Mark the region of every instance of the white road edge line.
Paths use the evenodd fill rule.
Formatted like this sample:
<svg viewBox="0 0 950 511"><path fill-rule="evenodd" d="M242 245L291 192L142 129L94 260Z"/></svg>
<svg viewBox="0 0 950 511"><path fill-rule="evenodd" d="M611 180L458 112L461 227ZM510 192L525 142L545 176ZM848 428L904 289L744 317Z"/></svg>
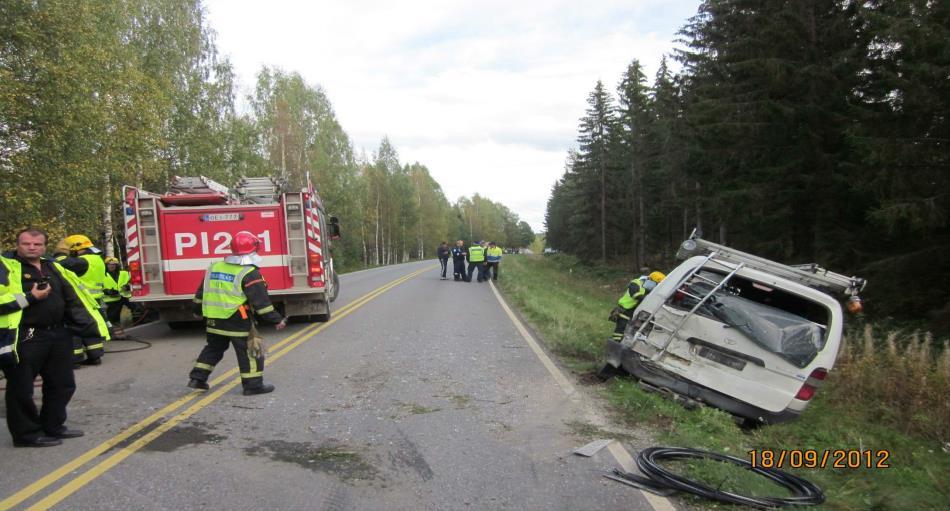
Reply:
<svg viewBox="0 0 950 511"><path fill-rule="evenodd" d="M561 389L574 401L579 403L576 388L551 359L542 349L539 344L513 312L502 297L492 281L488 282L496 298L516 328L532 350L542 363ZM608 445L608 450L625 471L632 472L636 467L634 459L621 443L613 442ZM643 490L639 490L646 500L655 511L677 511L670 500L665 497L659 496ZM603 422L585 403L585 407L588 411L588 418L593 419L599 423Z"/></svg>

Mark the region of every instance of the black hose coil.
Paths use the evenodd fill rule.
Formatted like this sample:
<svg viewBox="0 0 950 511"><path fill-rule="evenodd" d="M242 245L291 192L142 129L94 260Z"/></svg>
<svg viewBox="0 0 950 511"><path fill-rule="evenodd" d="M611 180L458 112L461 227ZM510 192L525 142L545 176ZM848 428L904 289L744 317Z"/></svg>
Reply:
<svg viewBox="0 0 950 511"><path fill-rule="evenodd" d="M676 447L651 447L640 452L636 460L639 470L658 486L691 493L705 498L722 502L744 505L761 509L771 509L779 507L817 505L823 503L825 499L823 492L820 487L804 479L780 470L755 467L747 460L732 456L702 450ZM658 462L662 460L688 460L691 459L707 459L738 465L769 479L779 485L786 488L792 493L792 497L755 497L741 495L710 487L663 468Z"/></svg>

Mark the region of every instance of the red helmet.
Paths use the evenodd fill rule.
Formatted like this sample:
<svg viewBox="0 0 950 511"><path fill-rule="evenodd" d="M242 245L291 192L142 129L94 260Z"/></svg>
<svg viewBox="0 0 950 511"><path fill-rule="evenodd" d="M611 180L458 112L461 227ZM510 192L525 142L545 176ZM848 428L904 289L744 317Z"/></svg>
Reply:
<svg viewBox="0 0 950 511"><path fill-rule="evenodd" d="M230 245L230 248L233 255L246 255L257 251L260 244L259 238L253 234L247 231L240 231L234 235Z"/></svg>

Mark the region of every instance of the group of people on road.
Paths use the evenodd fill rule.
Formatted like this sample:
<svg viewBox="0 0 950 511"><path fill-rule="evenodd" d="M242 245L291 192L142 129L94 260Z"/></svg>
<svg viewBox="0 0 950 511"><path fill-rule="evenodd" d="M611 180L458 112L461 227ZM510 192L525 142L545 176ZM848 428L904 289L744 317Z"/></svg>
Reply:
<svg viewBox="0 0 950 511"><path fill-rule="evenodd" d="M130 275L113 256L105 259L87 236L71 235L57 245L54 259L45 257L48 237L45 231L30 227L17 233L15 250L0 254L0 365L5 377L6 422L16 447L44 447L60 445L63 439L83 436L83 432L66 426L67 406L76 390L74 370L83 364L101 365L105 342L113 338L128 338L118 325L123 306L139 312L139 305L131 301ZM281 329L286 326L288 320L276 311L268 296L266 284L258 268L261 241L250 232L241 231L231 241L231 255L209 267L193 299L195 315L205 320L207 342L190 373L188 387L200 390L209 390L208 378L228 347L234 345L245 396L272 392L275 386L263 383L264 349L256 330L254 316ZM42 398L40 408L34 401L34 382L38 376L42 378Z"/></svg>
<svg viewBox="0 0 950 511"><path fill-rule="evenodd" d="M457 240L455 246L450 249L444 240L437 250L437 256L441 265L441 280L447 280L447 267L449 256L453 261L453 273L455 281L471 282L474 275L477 282L485 282L489 280L497 281L503 252L502 248L497 246L494 241L477 241L466 247L463 240Z"/></svg>
<svg viewBox="0 0 950 511"><path fill-rule="evenodd" d="M60 445L63 439L83 436L83 431L66 427L66 408L76 388L73 372L79 362L100 365L106 340L124 334L118 326L123 306L138 307L130 299L130 274L122 269L117 258L104 258L86 235L71 235L58 244L55 259L45 258L48 236L42 229L28 228L17 233L15 250L0 255L0 364L6 379L6 419L15 447L42 447ZM263 382L264 349L257 332L255 318L283 329L288 320L276 311L269 298L266 283L259 269L261 240L253 234L244 230L232 236L230 256L209 266L193 299L195 315L204 319L207 341L189 375L188 388L209 390L208 378L229 346L234 346L245 396L273 392L274 386ZM436 251L441 264L441 279L446 280L448 258L453 258L454 281L497 280L503 251L493 242L478 241L467 247L460 239L451 250L444 241ZM666 275L656 271L631 281L610 317L617 324L612 338L619 342L636 306ZM42 407L38 408L33 399L35 377L42 376Z"/></svg>

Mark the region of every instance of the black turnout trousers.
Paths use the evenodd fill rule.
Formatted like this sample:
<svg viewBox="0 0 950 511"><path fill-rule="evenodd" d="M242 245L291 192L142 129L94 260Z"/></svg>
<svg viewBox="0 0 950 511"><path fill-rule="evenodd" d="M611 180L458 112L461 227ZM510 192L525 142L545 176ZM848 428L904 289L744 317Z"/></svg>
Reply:
<svg viewBox="0 0 950 511"><path fill-rule="evenodd" d="M206 345L202 350L189 377L203 382L207 381L216 364L220 362L229 345L233 344L241 376L243 387L249 389L260 388L263 384L264 357L252 358L247 355L247 337L234 337L208 332Z"/></svg>
<svg viewBox="0 0 950 511"><path fill-rule="evenodd" d="M3 368L6 384L5 402L8 428L15 442L30 442L43 435L54 435L64 430L67 417L66 408L76 389L73 368L73 348L71 335L62 325L53 328L35 330L31 339L27 340L28 334L26 329L20 329L18 346L19 364ZM35 377L42 376L42 403L39 411L33 399Z"/></svg>

